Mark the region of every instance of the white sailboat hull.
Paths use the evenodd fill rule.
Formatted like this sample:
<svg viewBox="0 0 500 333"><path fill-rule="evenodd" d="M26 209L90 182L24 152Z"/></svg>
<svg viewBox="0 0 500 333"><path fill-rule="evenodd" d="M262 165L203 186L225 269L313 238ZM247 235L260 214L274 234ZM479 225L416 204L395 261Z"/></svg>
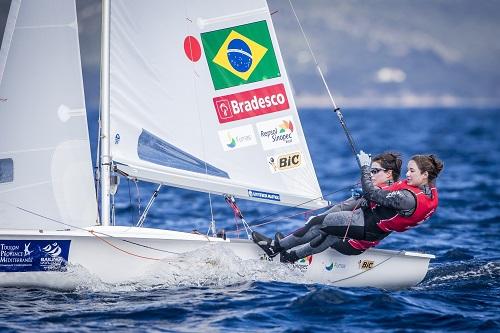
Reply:
<svg viewBox="0 0 500 333"><path fill-rule="evenodd" d="M105 283L118 284L134 283L141 280L154 266L171 264L171 260L190 252L213 246L234 253L244 266L246 261L266 260L267 266L282 265L277 258L269 259L261 249L249 240L213 238L198 234L146 228L122 227L103 227L95 226L87 230L57 231L22 230L12 231L3 231L0 235L0 244L16 242L22 244L50 241L55 243L69 240L68 262L67 271L23 271L22 267L15 264L9 268L5 263L0 262L0 285L5 286L36 285L34 286L65 287L65 275L70 274L68 267L82 267L94 277ZM427 273L429 262L434 256L426 254L398 251L371 249L358 256L344 256L331 249L324 252L305 259L294 265L303 275L303 281L345 287L374 287L390 289L399 289L413 286L419 283ZM8 251L0 254L0 261L9 256Z"/></svg>

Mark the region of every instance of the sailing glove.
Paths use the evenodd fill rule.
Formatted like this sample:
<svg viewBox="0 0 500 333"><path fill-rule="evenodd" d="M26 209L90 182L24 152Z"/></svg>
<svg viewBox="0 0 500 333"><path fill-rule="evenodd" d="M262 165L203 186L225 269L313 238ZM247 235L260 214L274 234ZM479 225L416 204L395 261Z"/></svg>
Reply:
<svg viewBox="0 0 500 333"><path fill-rule="evenodd" d="M363 193L362 188L358 187L354 188L351 188L351 197L355 199L358 199L362 197L363 195Z"/></svg>
<svg viewBox="0 0 500 333"><path fill-rule="evenodd" d="M363 151L361 150L357 156L360 166L361 167L366 166L370 166L371 164L371 155L367 154Z"/></svg>

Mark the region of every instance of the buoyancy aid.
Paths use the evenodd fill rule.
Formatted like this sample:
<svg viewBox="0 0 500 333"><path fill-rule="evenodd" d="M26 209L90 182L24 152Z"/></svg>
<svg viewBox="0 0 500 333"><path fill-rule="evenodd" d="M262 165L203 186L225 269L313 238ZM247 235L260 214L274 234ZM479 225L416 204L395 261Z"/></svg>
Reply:
<svg viewBox="0 0 500 333"><path fill-rule="evenodd" d="M377 227L375 226L381 216L388 218L397 215L397 210L393 209L382 207L373 202L369 202L369 207L366 207L366 209L372 212L364 215L365 219L365 225L373 225L372 229ZM381 231L380 233L371 234L377 238L376 240L367 240L349 239L348 242L350 246L358 250L363 251L367 249L378 245L383 238L389 234ZM391 184L386 184L380 187L381 189L386 190L394 184L391 181ZM373 219L373 223L369 223L368 219Z"/></svg>
<svg viewBox="0 0 500 333"><path fill-rule="evenodd" d="M416 207L413 213L409 216L403 216L398 214L390 218L380 220L377 225L380 229L386 232L395 231L402 232L421 223L430 217L436 210L438 203L438 193L435 186L431 186L431 196L426 195L420 188L408 184L406 180L402 180L384 189L389 191L408 190L416 197Z"/></svg>

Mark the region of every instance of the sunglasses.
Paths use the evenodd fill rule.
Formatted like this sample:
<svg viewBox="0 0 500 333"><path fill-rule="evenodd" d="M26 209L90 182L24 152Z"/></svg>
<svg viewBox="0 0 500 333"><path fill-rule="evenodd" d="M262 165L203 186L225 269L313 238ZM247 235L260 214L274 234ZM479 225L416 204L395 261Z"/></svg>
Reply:
<svg viewBox="0 0 500 333"><path fill-rule="evenodd" d="M380 172L381 171L387 171L387 169L379 168L371 168L370 172L373 176L374 175Z"/></svg>

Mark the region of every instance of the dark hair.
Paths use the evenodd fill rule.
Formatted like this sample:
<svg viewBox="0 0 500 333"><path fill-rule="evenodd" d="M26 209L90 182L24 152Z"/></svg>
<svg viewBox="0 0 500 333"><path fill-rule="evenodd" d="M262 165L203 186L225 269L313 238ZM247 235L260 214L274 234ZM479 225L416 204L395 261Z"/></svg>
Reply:
<svg viewBox="0 0 500 333"><path fill-rule="evenodd" d="M433 182L437 178L438 174L443 170L444 164L436 155L432 154L428 155L416 155L412 156L411 160L415 162L421 173L428 172L428 181Z"/></svg>
<svg viewBox="0 0 500 333"><path fill-rule="evenodd" d="M400 153L394 152L384 152L373 157L371 162L378 162L381 166L383 168L388 170L392 170L393 181L398 181L401 171L402 162Z"/></svg>

